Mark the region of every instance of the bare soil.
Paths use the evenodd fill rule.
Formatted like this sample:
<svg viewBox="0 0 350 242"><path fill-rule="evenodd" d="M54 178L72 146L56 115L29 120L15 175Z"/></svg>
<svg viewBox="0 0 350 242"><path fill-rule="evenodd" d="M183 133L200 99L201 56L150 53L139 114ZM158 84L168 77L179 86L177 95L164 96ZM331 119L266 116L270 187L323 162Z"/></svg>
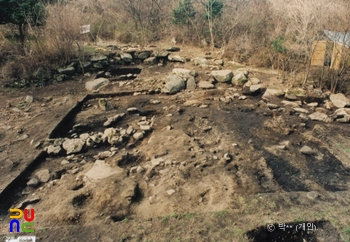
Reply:
<svg viewBox="0 0 350 242"><path fill-rule="evenodd" d="M130 126L139 131L138 123L144 120L152 122L152 127L140 141L129 137L116 145L117 152L114 156L105 159L100 179L86 179L86 173L95 166L97 153L110 150L112 145L98 145L84 149L81 153L75 155L72 162L62 165L66 155L50 156L44 155L35 160L42 150L35 148L37 143L46 139L61 120L87 93L83 85L90 78L81 78L37 89L31 88L22 90L2 89L0 95L0 161L0 190L4 194L0 203L0 235L9 236L9 209L30 198L39 197L39 201L29 206L35 209L35 233L38 241L350 241L349 217L350 187L350 130L347 124L308 121L305 126L300 124L305 122L288 106L284 112L273 112L261 102L261 95L251 96L244 100L235 99L227 103L220 101L221 97L243 92L234 89L228 84L216 84L216 89L208 90L183 91L175 95L143 92L139 90L155 90L163 86L164 78L174 67L195 68L192 63L180 64L167 63L164 67L144 66L137 80L115 81L87 100L78 111L67 116L67 122L52 138L64 138L76 134L105 132L103 124L108 118L120 113L127 114L112 127L125 130ZM35 188L30 188L25 184L42 168L50 171L50 181ZM251 75L259 78L268 86L281 85L276 74L254 70ZM300 149L304 144L318 150L317 156L308 156L300 153ZM304 223L316 225L317 230L296 231L297 226ZM199 50L186 50L179 55L193 57L205 55ZM199 73L197 80L210 80L205 70L196 67ZM103 111L98 104L102 98L113 108ZM25 98L28 94L34 97L34 103L26 103ZM146 171L134 173L134 167L142 166ZM281 106L282 99L277 98L270 101ZM284 230L279 227L281 223L292 226ZM126 112L130 107L136 107L138 112ZM268 225L274 225L274 232L269 232ZM114 94L128 91L132 93L120 95ZM24 133L28 138L19 140ZM104 178L106 171L113 172Z"/></svg>

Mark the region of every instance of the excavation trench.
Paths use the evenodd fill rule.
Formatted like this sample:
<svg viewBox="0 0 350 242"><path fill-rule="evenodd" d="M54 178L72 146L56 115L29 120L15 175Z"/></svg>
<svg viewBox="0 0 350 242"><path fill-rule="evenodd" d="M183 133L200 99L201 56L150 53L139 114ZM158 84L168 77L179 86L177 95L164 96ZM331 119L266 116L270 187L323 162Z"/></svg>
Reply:
<svg viewBox="0 0 350 242"><path fill-rule="evenodd" d="M281 112L270 115L264 115L270 111L255 105L261 97L255 96L243 102L238 101L228 104L224 104L213 99L219 95L216 91L203 93L199 104L191 105L185 103L189 100L157 94L149 95L147 91L140 91L143 95L133 96L134 92L125 92L109 94L88 94L64 116L49 135L49 139L70 138L73 133L78 136L84 133L96 133L104 131L103 122L117 114L126 113L125 117L111 127L125 129L132 124L138 123L142 118L155 121L152 130L144 133L144 140L138 141L129 138L118 144L118 152L110 163L125 171L125 177L136 177L142 195L135 200L132 194L129 200L134 203L131 212L137 213L139 205L145 206L146 200L153 195L142 184L144 178L156 188L163 185L170 191L168 184L180 187L173 196L179 193L184 197L191 196L194 203L189 205L190 209L203 211L216 194L212 186L212 182L220 182L221 177L226 177L231 181L230 188L220 190L220 201L224 202L233 196L243 196L261 193L311 191L310 181L325 190L331 192L348 190L347 184L350 180L349 171L340 162L324 148L319 148L317 143L311 141L306 144L319 149L324 156L321 160L300 154L299 149L304 142L301 134L307 128L295 126L295 123L300 122L297 115L287 115ZM83 159L93 166L95 160L94 156L110 148L108 144L85 149L78 156L80 161L68 165L64 170L59 162L67 156L48 157L44 151L15 179L8 185L0 195L2 215L8 214L8 209L27 197L22 194L28 181L36 171L44 167L50 169L52 175L61 172L56 179L61 178L62 174L70 174L66 171L74 168ZM93 203L96 196L87 199L75 199L75 204L84 204L84 209L89 209L89 203ZM259 236L270 236L264 232L265 227L249 232L253 240ZM145 171L139 177L135 167L141 166L146 167L150 163L155 165L149 172ZM113 108L105 111L97 107L100 99L110 103ZM271 148L285 141L289 142L288 149L275 151ZM161 180L168 173L176 177L175 181ZM77 191L84 189L84 184L79 183L70 190ZM332 226L326 221L316 221L316 226ZM314 238L309 234L292 234L301 238ZM152 159L164 158L163 164L152 163ZM226 152L229 158L224 164L219 165ZM172 162L168 171L161 171L166 167L165 162ZM136 108L137 112L128 112L128 108ZM113 217L113 222L125 218ZM196 193L200 194L200 202L198 206L198 199ZM79 124L81 129L72 129ZM217 187L226 185L226 180ZM171 200L168 195L162 199ZM181 204L181 199L175 202ZM274 238L283 235L277 234ZM176 158L178 162L173 162ZM234 189L235 194L231 194ZM153 154L152 149L156 150ZM146 160L147 155L150 159Z"/></svg>

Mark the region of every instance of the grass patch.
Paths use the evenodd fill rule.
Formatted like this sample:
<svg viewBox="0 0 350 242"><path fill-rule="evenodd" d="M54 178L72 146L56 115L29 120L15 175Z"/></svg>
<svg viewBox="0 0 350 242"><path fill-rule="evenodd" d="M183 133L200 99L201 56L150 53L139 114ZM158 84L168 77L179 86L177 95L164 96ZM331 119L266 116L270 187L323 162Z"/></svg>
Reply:
<svg viewBox="0 0 350 242"><path fill-rule="evenodd" d="M224 217L226 217L228 213L228 211L224 210L217 212L216 215L221 218Z"/></svg>

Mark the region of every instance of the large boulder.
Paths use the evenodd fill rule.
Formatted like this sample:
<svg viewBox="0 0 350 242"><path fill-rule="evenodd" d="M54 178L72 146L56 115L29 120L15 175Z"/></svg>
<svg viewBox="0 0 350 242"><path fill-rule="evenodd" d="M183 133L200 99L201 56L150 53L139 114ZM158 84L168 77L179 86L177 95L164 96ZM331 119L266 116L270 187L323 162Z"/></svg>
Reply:
<svg viewBox="0 0 350 242"><path fill-rule="evenodd" d="M208 60L205 58L194 58L193 60L195 65L208 65Z"/></svg>
<svg viewBox="0 0 350 242"><path fill-rule="evenodd" d="M190 77L187 81L186 85L186 89L189 90L195 90L196 88L196 81L194 77Z"/></svg>
<svg viewBox="0 0 350 242"><path fill-rule="evenodd" d="M67 155L72 154L79 153L83 149L85 142L83 140L79 139L66 139L63 143L62 145L65 150L66 150L67 154Z"/></svg>
<svg viewBox="0 0 350 242"><path fill-rule="evenodd" d="M110 126L110 125L115 123L122 119L125 115L125 113L122 113L118 114L112 117L109 117L106 122L104 122L103 126L107 127Z"/></svg>
<svg viewBox="0 0 350 242"><path fill-rule="evenodd" d="M230 70L220 70L218 71L212 71L211 74L214 78L216 81L221 82L229 82L231 81L233 76L233 72Z"/></svg>
<svg viewBox="0 0 350 242"><path fill-rule="evenodd" d="M174 62L178 62L185 63L185 58L182 57L178 55L169 55L168 58L169 61Z"/></svg>
<svg viewBox="0 0 350 242"><path fill-rule="evenodd" d="M261 91L262 87L262 85L260 84L254 84L256 85L251 85L249 88L251 93L257 93Z"/></svg>
<svg viewBox="0 0 350 242"><path fill-rule="evenodd" d="M180 68L174 68L172 71L173 74L183 77L187 77L186 78L190 76L196 77L198 74L195 70L191 70Z"/></svg>
<svg viewBox="0 0 350 242"><path fill-rule="evenodd" d="M155 57L150 57L144 60L144 64L149 65L154 65L158 63L158 59Z"/></svg>
<svg viewBox="0 0 350 242"><path fill-rule="evenodd" d="M337 119L335 120L339 122L343 122L345 123L350 122L350 108L341 108L337 109L330 117L333 119Z"/></svg>
<svg viewBox="0 0 350 242"><path fill-rule="evenodd" d="M94 79L96 80L86 82L85 87L88 91L91 91L96 90L109 84L110 81L108 79L104 78L97 78L99 79Z"/></svg>
<svg viewBox="0 0 350 242"><path fill-rule="evenodd" d="M336 94L332 94L330 95L330 99L334 105L335 106L338 108L342 108L350 106L350 101L347 97L346 98L344 94L340 93Z"/></svg>
<svg viewBox="0 0 350 242"><path fill-rule="evenodd" d="M267 88L263 96L261 97L264 99L270 99L274 97L283 97L285 93L284 91L277 89L271 88Z"/></svg>
<svg viewBox="0 0 350 242"><path fill-rule="evenodd" d="M45 169L41 169L43 170L38 170L40 171L36 172L36 175L40 182L45 183L49 181L50 179L50 174L49 170Z"/></svg>
<svg viewBox="0 0 350 242"><path fill-rule="evenodd" d="M207 81L199 81L198 86L199 88L206 89L212 89L216 87L211 83L212 82Z"/></svg>
<svg viewBox="0 0 350 242"><path fill-rule="evenodd" d="M174 94L186 88L186 84L181 77L176 75L172 75L167 77L167 82L165 85L164 93L165 92L169 94Z"/></svg>
<svg viewBox="0 0 350 242"><path fill-rule="evenodd" d="M232 84L240 86L244 84L248 81L248 72L242 70L241 72L237 71L234 72L234 75L232 79Z"/></svg>
<svg viewBox="0 0 350 242"><path fill-rule="evenodd" d="M166 58L169 54L169 52L168 51L160 50L155 50L154 52L153 50L152 56L160 58Z"/></svg>
<svg viewBox="0 0 350 242"><path fill-rule="evenodd" d="M131 54L127 53L122 53L120 56L123 61L128 63L132 62L133 59Z"/></svg>
<svg viewBox="0 0 350 242"><path fill-rule="evenodd" d="M138 54L138 58L142 60L144 60L150 57L151 53L150 51L142 51L142 52Z"/></svg>
<svg viewBox="0 0 350 242"><path fill-rule="evenodd" d="M328 117L329 116L325 114L320 112L315 112L309 115L310 120L316 121L331 122L332 120L332 119Z"/></svg>

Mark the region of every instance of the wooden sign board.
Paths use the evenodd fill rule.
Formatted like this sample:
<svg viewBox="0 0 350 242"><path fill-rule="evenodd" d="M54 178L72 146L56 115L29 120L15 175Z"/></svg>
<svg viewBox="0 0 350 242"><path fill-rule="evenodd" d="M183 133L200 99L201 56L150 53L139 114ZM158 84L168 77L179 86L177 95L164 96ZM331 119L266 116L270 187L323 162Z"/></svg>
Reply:
<svg viewBox="0 0 350 242"><path fill-rule="evenodd" d="M325 58L326 51L327 41L323 40L325 41L314 41L312 47L313 53L311 61L311 66L324 66Z"/></svg>
<svg viewBox="0 0 350 242"><path fill-rule="evenodd" d="M342 62L343 57L343 53L344 47L342 44L339 44L335 42L333 48L332 54L331 69L338 70L339 70Z"/></svg>

